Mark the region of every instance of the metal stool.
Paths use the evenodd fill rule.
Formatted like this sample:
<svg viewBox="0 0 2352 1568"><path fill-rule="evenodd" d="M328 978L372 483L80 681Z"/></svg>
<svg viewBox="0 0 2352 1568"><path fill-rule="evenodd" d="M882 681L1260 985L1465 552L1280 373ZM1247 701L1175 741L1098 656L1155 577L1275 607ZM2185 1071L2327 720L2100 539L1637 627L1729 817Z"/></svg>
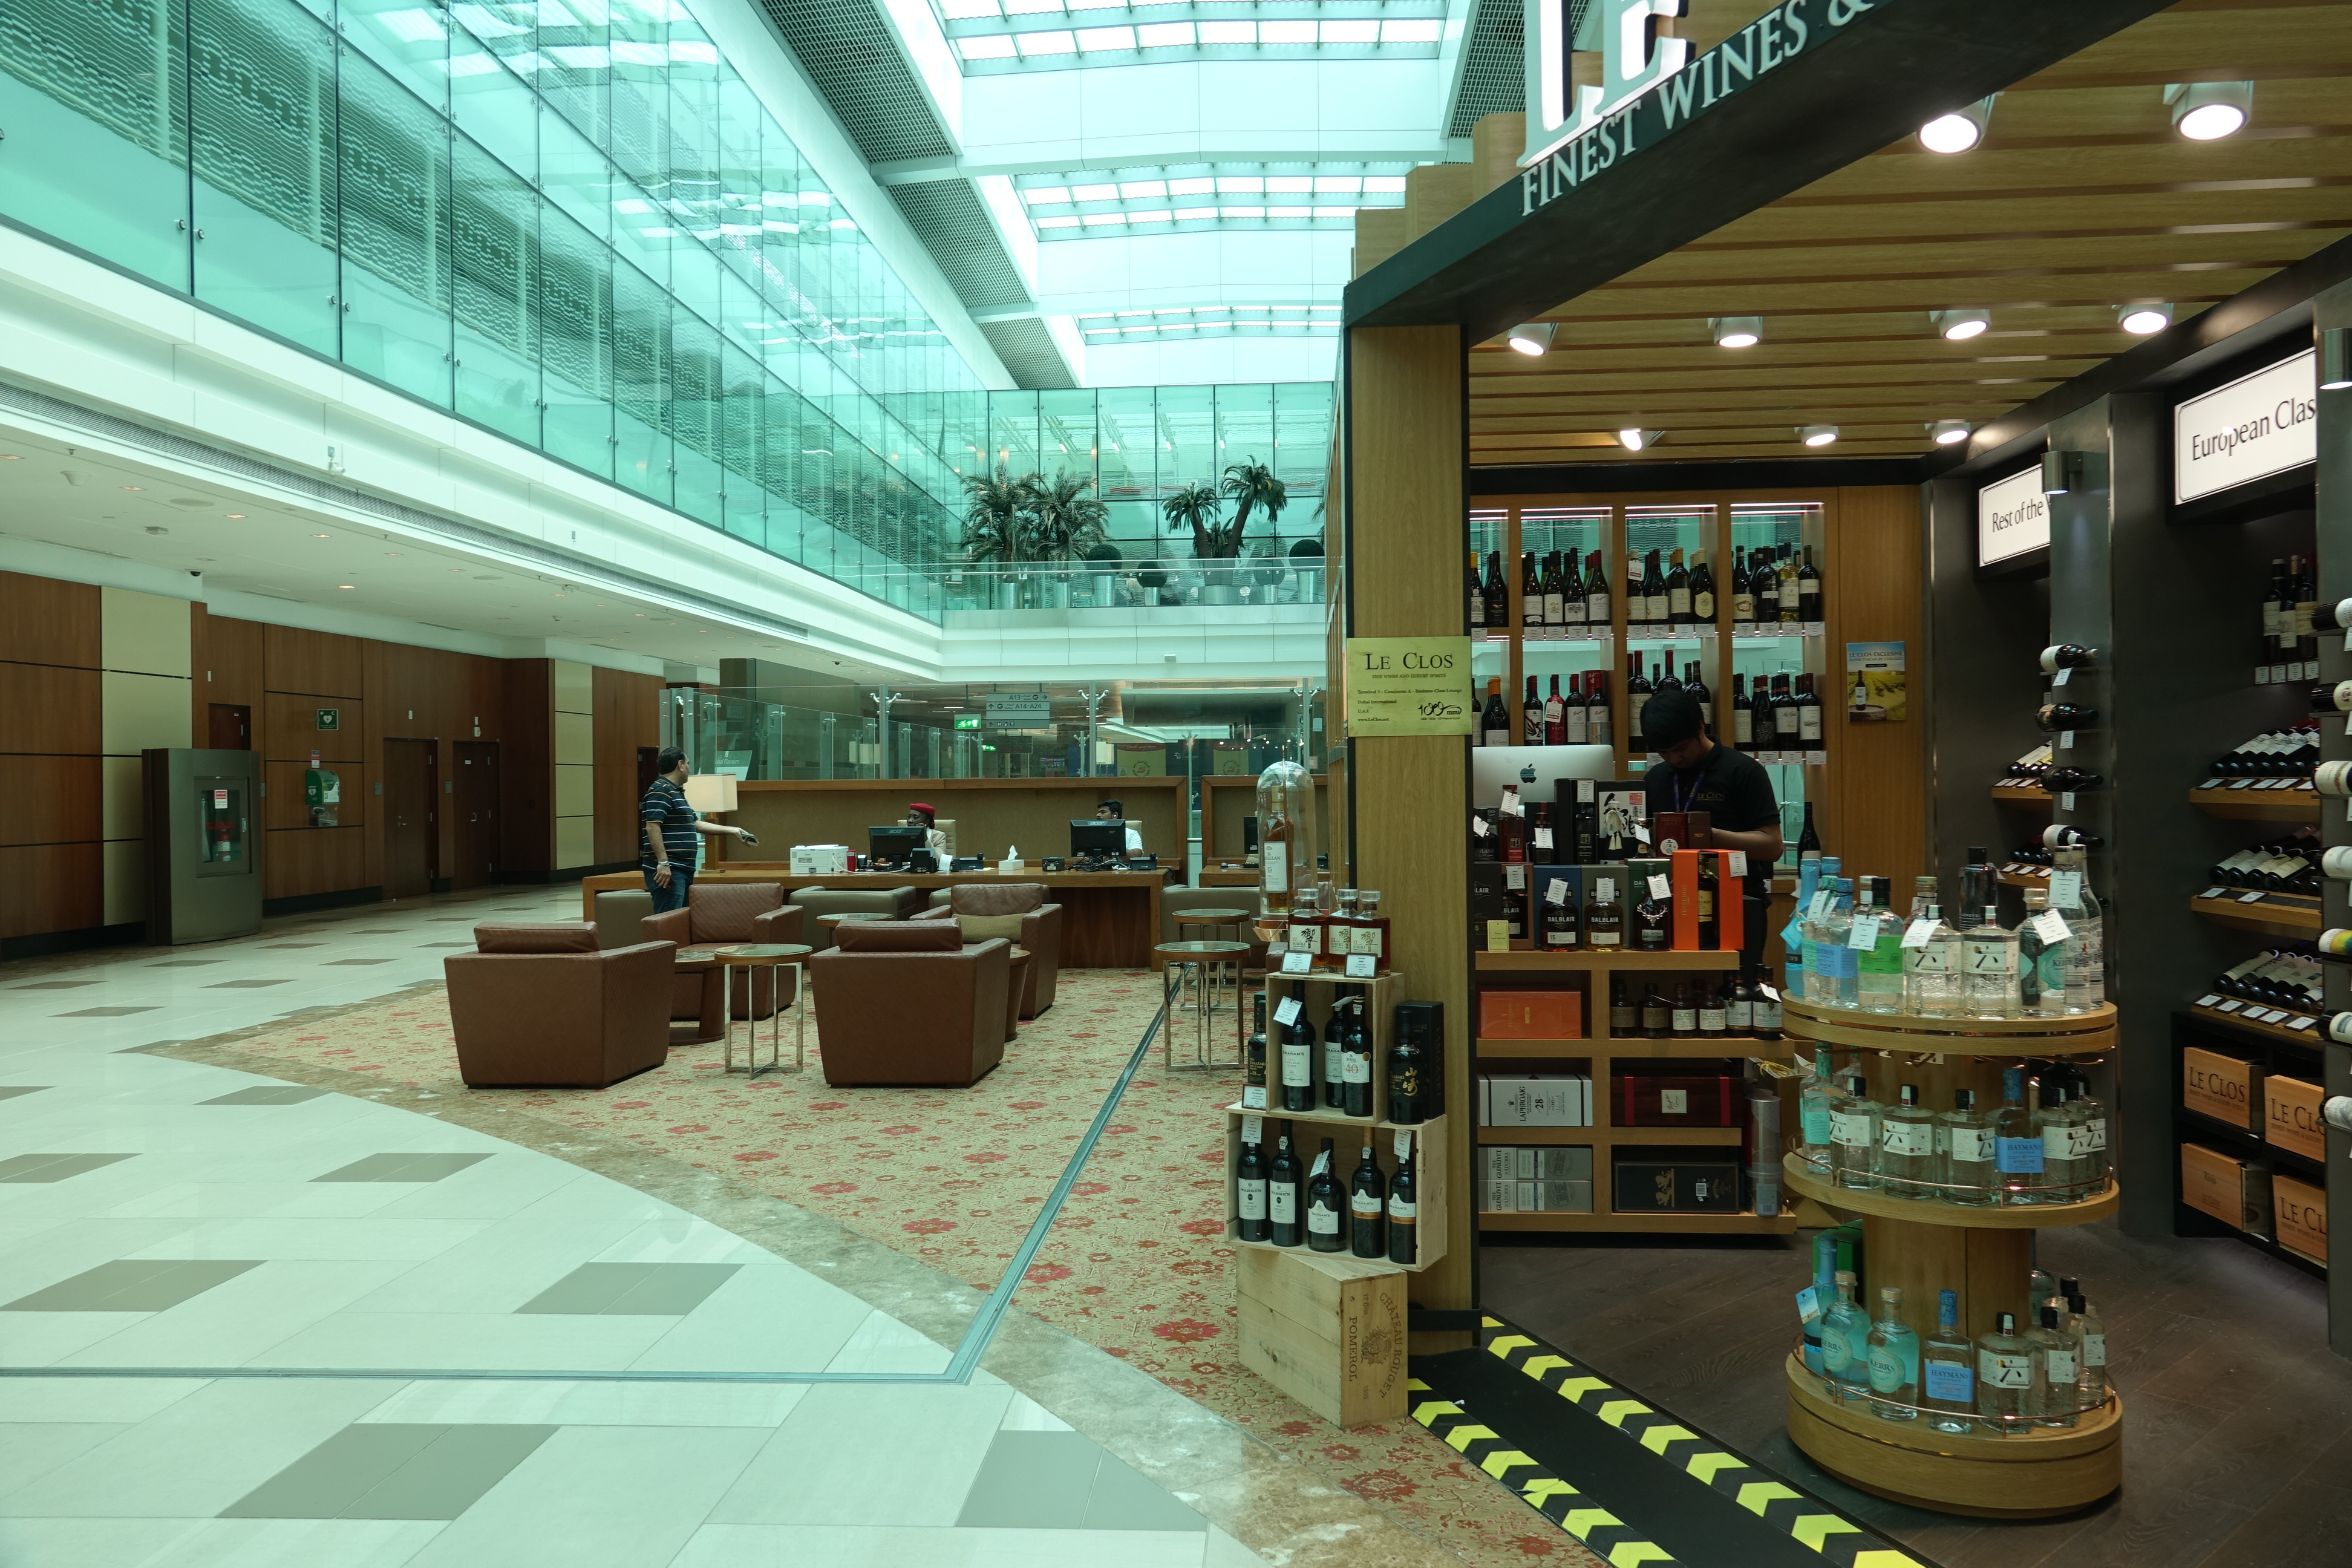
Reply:
<svg viewBox="0 0 2352 1568"><path fill-rule="evenodd" d="M1203 1070L1242 1067L1244 1038L1239 1007L1234 1007L1234 1054L1230 1059L1217 1060L1213 1053L1214 994L1223 982L1222 972L1230 971L1232 983L1238 991L1242 965L1250 952L1249 943L1215 941L1186 941L1156 944L1152 955L1163 973L1163 984L1172 1003L1190 984L1195 1038L1193 1061L1179 1064L1173 1058L1172 1028L1163 1029L1163 1067L1168 1070ZM1171 982L1167 971L1176 970Z"/></svg>

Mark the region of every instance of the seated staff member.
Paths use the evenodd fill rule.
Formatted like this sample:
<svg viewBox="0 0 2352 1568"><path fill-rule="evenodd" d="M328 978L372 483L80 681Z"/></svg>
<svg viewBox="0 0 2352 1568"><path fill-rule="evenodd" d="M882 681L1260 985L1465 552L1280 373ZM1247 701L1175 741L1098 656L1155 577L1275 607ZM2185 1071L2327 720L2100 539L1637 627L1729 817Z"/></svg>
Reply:
<svg viewBox="0 0 2352 1568"><path fill-rule="evenodd" d="M746 828L704 821L688 803L682 787L689 773L682 750L666 747L656 757L656 774L640 804L645 849L641 853L641 868L657 915L686 904L698 854L698 835L738 837L745 845L757 845L757 837Z"/></svg>
<svg viewBox="0 0 2352 1568"><path fill-rule="evenodd" d="M1645 806L1654 824L1661 812L1707 811L1714 847L1745 852L1748 869L1743 908L1744 959L1750 964L1762 963L1772 868L1784 848L1777 800L1764 767L1744 752L1715 743L1706 733L1701 708L1685 690L1674 689L1650 697L1641 713L1643 733L1664 760L1645 774Z"/></svg>
<svg viewBox="0 0 2352 1568"><path fill-rule="evenodd" d="M1124 820L1122 803L1116 799L1107 799L1098 803L1094 814L1097 820ZM1125 855L1137 856L1144 853L1140 832L1130 824L1125 829Z"/></svg>
<svg viewBox="0 0 2352 1568"><path fill-rule="evenodd" d="M947 847L945 833L936 826L936 809L929 804L918 802L908 805L907 824L926 829L925 847L933 856L936 868L943 871L948 868L950 858Z"/></svg>

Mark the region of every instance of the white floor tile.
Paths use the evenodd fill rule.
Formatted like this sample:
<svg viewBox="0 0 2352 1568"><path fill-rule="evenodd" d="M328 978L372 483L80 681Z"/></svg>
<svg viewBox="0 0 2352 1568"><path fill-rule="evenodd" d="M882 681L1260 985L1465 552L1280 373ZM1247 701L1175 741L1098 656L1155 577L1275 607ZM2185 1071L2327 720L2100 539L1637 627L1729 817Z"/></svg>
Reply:
<svg viewBox="0 0 2352 1568"><path fill-rule="evenodd" d="M265 1262L165 1311L154 1313L58 1359L59 1363L129 1367L226 1367L241 1365L378 1288L412 1265L402 1262Z"/></svg>
<svg viewBox="0 0 2352 1568"><path fill-rule="evenodd" d="M0 1518L0 1563L26 1568L142 1568L180 1540L200 1531L211 1520L193 1518Z"/></svg>
<svg viewBox="0 0 2352 1568"><path fill-rule="evenodd" d="M127 1423L79 1420L71 1422L0 1423L0 1475L16 1485L28 1484L129 1428Z"/></svg>
<svg viewBox="0 0 2352 1568"><path fill-rule="evenodd" d="M448 1526L436 1521L285 1520L206 1520L137 1566L141 1568L401 1568Z"/></svg>
<svg viewBox="0 0 2352 1568"><path fill-rule="evenodd" d="M632 1365L637 1368L667 1370L822 1371L836 1361L850 1340L876 1312L864 1302L795 1268L741 1268L658 1340Z"/></svg>
<svg viewBox="0 0 2352 1568"><path fill-rule="evenodd" d="M598 1261L770 1264L777 1261L772 1253L702 1220L687 1218L648 1220L598 1255Z"/></svg>
<svg viewBox="0 0 2352 1568"><path fill-rule="evenodd" d="M871 1310L835 1358L824 1369L831 1372L890 1373L938 1373L946 1369L952 1352L886 1313Z"/></svg>
<svg viewBox="0 0 2352 1568"><path fill-rule="evenodd" d="M416 1262L442 1255L477 1235L488 1222L470 1220L400 1218L376 1214L332 1217L256 1216L201 1220L172 1237L126 1256L194 1258L245 1258L316 1261L392 1260ZM370 1185L375 1184L315 1184L320 1185Z"/></svg>
<svg viewBox="0 0 2352 1568"><path fill-rule="evenodd" d="M201 1379L58 1378L0 1378L0 1421L37 1423L68 1421L142 1422L205 1386Z"/></svg>
<svg viewBox="0 0 2352 1568"><path fill-rule="evenodd" d="M417 1381L370 1412L371 1422L514 1424L573 1426L775 1427L781 1424L810 1389L806 1384L724 1384L505 1383Z"/></svg>
<svg viewBox="0 0 2352 1568"><path fill-rule="evenodd" d="M921 1568L1203 1568L1202 1533L1063 1530L992 1530L885 1525L779 1526L712 1523L700 1530L667 1568L894 1568L920 1563Z"/></svg>
<svg viewBox="0 0 2352 1568"><path fill-rule="evenodd" d="M885 1519L908 1525L952 1525L1010 1400L1008 1390L953 1385L824 1384L813 1387L712 1515L716 1522L780 1524L861 1524Z"/></svg>
<svg viewBox="0 0 2352 1568"><path fill-rule="evenodd" d="M671 1326L672 1320L615 1316L518 1315L509 1313L392 1313L352 1310L334 1314L251 1358L253 1365L459 1370L606 1371L626 1368Z"/></svg>
<svg viewBox="0 0 2352 1568"><path fill-rule="evenodd" d="M354 1308L364 1312L510 1313L634 1228L639 1216L625 1214L541 1225L522 1214L488 1225L464 1242L417 1266Z"/></svg>

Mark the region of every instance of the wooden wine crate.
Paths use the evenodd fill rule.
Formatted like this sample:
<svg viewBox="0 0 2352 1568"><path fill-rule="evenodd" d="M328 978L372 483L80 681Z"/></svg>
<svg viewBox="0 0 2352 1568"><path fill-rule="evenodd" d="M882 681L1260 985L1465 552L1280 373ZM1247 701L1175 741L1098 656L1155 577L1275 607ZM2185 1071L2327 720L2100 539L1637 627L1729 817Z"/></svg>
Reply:
<svg viewBox="0 0 2352 1568"><path fill-rule="evenodd" d="M2240 1162L2204 1145L2185 1142L2179 1146L2182 1202L2234 1227L2242 1226L2245 1218L2242 1188L2242 1167Z"/></svg>
<svg viewBox="0 0 2352 1568"><path fill-rule="evenodd" d="M1238 1161L1245 1119L1264 1115L1263 1147L1270 1163L1283 1124L1289 1124L1303 1171L1310 1169L1323 1136L1335 1139L1334 1160L1344 1189L1367 1142L1371 1144L1385 1181L1392 1184L1398 1165L1396 1141L1399 1131L1412 1134L1410 1152L1416 1183L1416 1257L1412 1265L1391 1265L1417 1273L1444 1257L1448 1240L1449 1152L1445 1117L1402 1130L1385 1122L1374 1126L1357 1120L1335 1116L1285 1116L1278 1112L1263 1113L1228 1107L1224 1176L1226 1235L1235 1248L1281 1255L1304 1254L1307 1249L1243 1241L1238 1235Z"/></svg>
<svg viewBox="0 0 2352 1568"><path fill-rule="evenodd" d="M1391 972L1371 980L1349 980L1336 974L1287 975L1270 972L1264 978L1268 1006L1267 1086L1270 1115L1290 1114L1280 1110L1286 1081L1274 1016L1282 1001L1295 994L1301 1002L1301 1016L1316 1028L1316 1043L1311 1053L1309 1083L1316 1118L1368 1126L1381 1123L1388 1111L1388 1054L1394 1041L1393 1006L1402 996L1401 973ZM1347 1118L1340 1110L1326 1105L1328 1024L1337 1003L1358 993L1364 995L1371 1045L1370 1082L1373 1114L1370 1119ZM1433 1079L1442 1085L1442 1072Z"/></svg>
<svg viewBox="0 0 2352 1568"><path fill-rule="evenodd" d="M1344 1428L1404 1417L1407 1407L1407 1294L1405 1271L1397 1266L1313 1252L1249 1248L1237 1260L1240 1353L1244 1365L1315 1414Z"/></svg>
<svg viewBox="0 0 2352 1568"><path fill-rule="evenodd" d="M2277 1174L2272 1181L2273 1212L2278 1241L2284 1247L2325 1266L2327 1261L2326 1231L2326 1194L2323 1189L2291 1177Z"/></svg>
<svg viewBox="0 0 2352 1568"><path fill-rule="evenodd" d="M2194 1047L2182 1048L2182 1104L2188 1109L2238 1128L2255 1131L2258 1124L2251 1109L2257 1070L2252 1062Z"/></svg>
<svg viewBox="0 0 2352 1568"><path fill-rule="evenodd" d="M2320 1085L2273 1073L2265 1077L2263 1083L2265 1119L2262 1135L2268 1143L2318 1162L2326 1159L2326 1146L2321 1108L2326 1093Z"/></svg>

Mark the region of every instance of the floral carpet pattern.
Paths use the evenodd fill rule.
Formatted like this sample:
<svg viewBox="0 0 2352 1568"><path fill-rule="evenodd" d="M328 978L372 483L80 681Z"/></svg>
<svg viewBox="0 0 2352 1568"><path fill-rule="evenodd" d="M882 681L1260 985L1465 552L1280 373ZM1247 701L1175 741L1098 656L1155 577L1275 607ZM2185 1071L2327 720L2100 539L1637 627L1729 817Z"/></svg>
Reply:
<svg viewBox="0 0 2352 1568"><path fill-rule="evenodd" d="M470 1090L457 1078L446 998L436 989L247 1038L238 1049L457 1095L520 1095L526 1110L560 1123L626 1139L813 1211L982 1289L994 1285L1159 1004L1157 976L1121 971L1064 971L1056 1006L1022 1026L1000 1067L971 1089L832 1088L823 1081L814 1017L809 1019L806 1073L726 1074L718 1043L674 1047L667 1066L604 1089ZM1165 1071L1156 1044L1030 1269L1015 1305L1139 1368L1476 1565L1600 1561L1409 1420L1345 1431L1311 1415L1241 1365L1224 1215L1224 1107L1239 1096L1236 1072Z"/></svg>

